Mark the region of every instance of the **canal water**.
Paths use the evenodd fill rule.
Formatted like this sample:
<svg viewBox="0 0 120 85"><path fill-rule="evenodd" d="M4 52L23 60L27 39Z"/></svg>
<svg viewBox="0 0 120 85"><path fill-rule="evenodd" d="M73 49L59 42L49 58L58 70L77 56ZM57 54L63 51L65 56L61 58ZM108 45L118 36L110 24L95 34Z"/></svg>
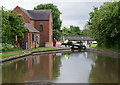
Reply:
<svg viewBox="0 0 120 85"><path fill-rule="evenodd" d="M48 54L40 55L35 55L27 56L18 60L12 61L5 63L2 64L2 83L49 83L47 82L52 83L117 83L118 81L118 58L114 58L112 57L94 53L88 52L69 52L65 53Z"/></svg>

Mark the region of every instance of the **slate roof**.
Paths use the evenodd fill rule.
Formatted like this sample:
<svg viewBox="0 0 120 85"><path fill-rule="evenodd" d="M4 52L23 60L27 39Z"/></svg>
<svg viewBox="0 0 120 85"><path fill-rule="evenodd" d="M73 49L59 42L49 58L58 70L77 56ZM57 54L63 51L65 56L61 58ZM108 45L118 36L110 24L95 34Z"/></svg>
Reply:
<svg viewBox="0 0 120 85"><path fill-rule="evenodd" d="M19 7L30 19L37 20L49 20L50 15L50 11L52 10L26 10L20 7Z"/></svg>
<svg viewBox="0 0 120 85"><path fill-rule="evenodd" d="M81 41L79 40L83 41L87 41L85 40L89 41L93 41L93 39L89 36L79 35L81 36L63 36L66 41L67 39L71 41Z"/></svg>
<svg viewBox="0 0 120 85"><path fill-rule="evenodd" d="M28 30L30 32L41 33L33 27L32 27L30 23L25 23L25 25L24 25Z"/></svg>

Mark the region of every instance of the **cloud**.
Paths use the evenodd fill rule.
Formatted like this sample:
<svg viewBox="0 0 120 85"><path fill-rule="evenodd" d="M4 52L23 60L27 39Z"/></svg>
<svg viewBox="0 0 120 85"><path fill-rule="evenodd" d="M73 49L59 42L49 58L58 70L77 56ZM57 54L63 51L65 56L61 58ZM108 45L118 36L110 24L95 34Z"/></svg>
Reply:
<svg viewBox="0 0 120 85"><path fill-rule="evenodd" d="M110 1L112 0L61 0L64 2L105 2Z"/></svg>
<svg viewBox="0 0 120 85"><path fill-rule="evenodd" d="M71 19L75 19L73 20L77 19L81 19L79 18L83 19L84 17L84 19L88 18L90 12L93 11L93 6L97 6L97 7L103 3L100 3L96 2L98 3L94 2L95 3L87 2L78 2L80 3L76 2L73 3L71 2L68 3L63 3L62 7L59 9L61 9L63 18L68 20Z"/></svg>
<svg viewBox="0 0 120 85"><path fill-rule="evenodd" d="M93 11L93 6L94 6L98 7L104 3L100 2L63 2L65 3L61 2L61 5L59 2L59 6L58 4L60 10L62 13L61 18L63 21L62 27L65 26L69 27L71 25L79 26L83 29L85 24L86 24L89 19L89 13Z"/></svg>
<svg viewBox="0 0 120 85"><path fill-rule="evenodd" d="M84 23L85 25L86 23L89 18L89 14L92 10L93 12L93 6L97 6L97 7L101 5L102 4L104 3L102 2L98 2L99 1L107 1L105 0L97 0L98 1L96 2L95 2L96 0L2 0L0 2L0 6L4 6L6 9L13 10L17 5L23 8L30 10L35 9L33 8L40 4L48 3L52 3L56 5L57 5L58 8L61 12L62 13L61 18L63 22L62 27L65 26L69 27L71 25L80 26L82 28L84 27Z"/></svg>

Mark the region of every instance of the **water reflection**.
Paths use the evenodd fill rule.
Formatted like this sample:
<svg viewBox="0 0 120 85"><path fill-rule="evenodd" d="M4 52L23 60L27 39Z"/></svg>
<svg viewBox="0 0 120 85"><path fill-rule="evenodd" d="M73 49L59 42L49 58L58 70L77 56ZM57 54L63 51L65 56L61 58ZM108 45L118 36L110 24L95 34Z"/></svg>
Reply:
<svg viewBox="0 0 120 85"><path fill-rule="evenodd" d="M89 82L94 83L92 82L97 83L99 83L97 82L102 83L107 83L105 82L110 83L117 83L118 81L118 59L114 58L105 57L105 56L98 55L97 57L96 55L96 60L94 60L95 64L90 66L92 67L89 78Z"/></svg>
<svg viewBox="0 0 120 85"><path fill-rule="evenodd" d="M50 81L49 82L53 80L53 76L58 76L59 74L59 66L57 66L61 63L59 62L61 57L58 57L56 60L56 54L48 54L50 55L34 56L29 56L27 57L23 60L17 61L12 63L4 64L2 70L4 71L2 72L3 76L2 74L3 83L14 83L29 82L46 82Z"/></svg>
<svg viewBox="0 0 120 85"><path fill-rule="evenodd" d="M101 55L87 52L72 52L70 53L65 53L49 54L32 56L28 56L19 61L9 62L2 65L2 82L5 83L32 83L36 82L41 83L53 82L54 83L117 83L118 81L118 58L114 58Z"/></svg>
<svg viewBox="0 0 120 85"><path fill-rule="evenodd" d="M51 58L52 55L47 56L49 55L45 55L40 57L36 56L35 56L28 58L26 65L27 65L25 69L25 82L40 82L38 80L39 78L42 82L43 79L43 81L47 81L51 80L51 77L48 76L52 73L52 69L48 69L51 68L52 68L52 62L51 64L52 60L52 56Z"/></svg>

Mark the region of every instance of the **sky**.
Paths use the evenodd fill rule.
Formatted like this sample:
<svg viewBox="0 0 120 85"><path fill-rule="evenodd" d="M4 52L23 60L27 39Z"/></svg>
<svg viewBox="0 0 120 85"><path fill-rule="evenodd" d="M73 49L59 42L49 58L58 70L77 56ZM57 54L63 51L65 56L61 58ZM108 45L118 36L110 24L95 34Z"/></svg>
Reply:
<svg viewBox="0 0 120 85"><path fill-rule="evenodd" d="M110 0L0 0L0 7L2 6L6 7L4 8L8 10L12 10L17 6L19 6L27 10L33 10L34 8L35 7L40 4L53 3L55 6L56 4L58 8L61 12L62 13L60 19L61 17L62 22L62 26L61 28L65 27L63 26L68 27L70 27L70 25L77 26L81 27L80 28L80 29L84 29L85 24L86 24L89 19L90 15L89 17L89 13L93 11L93 6L98 7L103 4L103 3L107 1L112 1Z"/></svg>

